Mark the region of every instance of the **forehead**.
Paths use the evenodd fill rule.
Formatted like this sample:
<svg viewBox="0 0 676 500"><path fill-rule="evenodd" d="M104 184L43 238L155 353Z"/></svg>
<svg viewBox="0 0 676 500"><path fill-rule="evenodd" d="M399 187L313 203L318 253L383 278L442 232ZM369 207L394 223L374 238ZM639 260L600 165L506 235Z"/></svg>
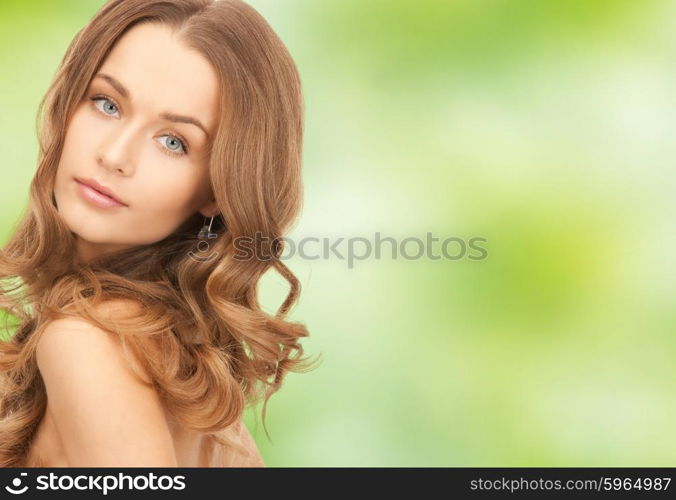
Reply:
<svg viewBox="0 0 676 500"><path fill-rule="evenodd" d="M218 118L219 100L219 85L217 73L208 61L199 52L184 45L172 32L170 28L164 25L154 23L134 26L120 38L113 47L99 70L114 77L128 89L133 104L148 110L154 114L168 111L177 114L194 116L205 124L209 130L214 130Z"/></svg>

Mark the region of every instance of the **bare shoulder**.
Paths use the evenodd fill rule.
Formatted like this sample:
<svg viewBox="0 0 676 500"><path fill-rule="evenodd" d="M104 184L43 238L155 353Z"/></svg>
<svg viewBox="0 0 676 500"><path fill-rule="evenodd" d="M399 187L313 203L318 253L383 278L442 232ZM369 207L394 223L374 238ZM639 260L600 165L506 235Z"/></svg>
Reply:
<svg viewBox="0 0 676 500"><path fill-rule="evenodd" d="M91 323L87 319L76 316L64 316L49 322L38 341L37 350L37 357L48 346L53 350L64 349L62 345L69 342L79 344L86 341L97 343L98 348L106 347L120 353L122 352L122 344L119 336L106 331ZM137 316L142 307L139 302L132 299L110 298L94 306L95 313L105 319L114 321L131 318ZM128 352L127 362L131 364L135 372L143 382L150 384L151 379L139 361L132 353ZM79 336L86 336L80 339Z"/></svg>
<svg viewBox="0 0 676 500"><path fill-rule="evenodd" d="M129 365L118 336L97 327L84 319L76 317L63 317L50 322L42 332L36 349L37 363L47 391L48 409L58 429L68 463L72 467L105 467L109 466L150 467L176 467L176 460L171 435L160 399L153 386L139 379ZM135 305L118 301L108 303L99 310L106 314L115 314Z"/></svg>

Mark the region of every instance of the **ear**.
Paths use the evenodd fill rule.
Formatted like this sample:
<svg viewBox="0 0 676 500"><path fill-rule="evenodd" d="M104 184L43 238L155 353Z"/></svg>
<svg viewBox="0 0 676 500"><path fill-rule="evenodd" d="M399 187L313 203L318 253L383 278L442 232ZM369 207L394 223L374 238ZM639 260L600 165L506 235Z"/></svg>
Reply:
<svg viewBox="0 0 676 500"><path fill-rule="evenodd" d="M216 216L219 212L219 208L214 197L213 199L202 207L199 211L203 216L207 217Z"/></svg>

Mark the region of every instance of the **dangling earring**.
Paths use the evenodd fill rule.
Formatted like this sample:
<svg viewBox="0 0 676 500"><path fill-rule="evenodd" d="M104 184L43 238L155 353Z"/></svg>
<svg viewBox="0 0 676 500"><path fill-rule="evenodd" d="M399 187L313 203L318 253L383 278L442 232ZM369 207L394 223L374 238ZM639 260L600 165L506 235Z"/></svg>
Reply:
<svg viewBox="0 0 676 500"><path fill-rule="evenodd" d="M207 219L210 218L205 216L204 226L200 230L198 234L198 239L211 239L219 237L217 233L212 233L211 230L212 225L215 215L211 217L207 225Z"/></svg>

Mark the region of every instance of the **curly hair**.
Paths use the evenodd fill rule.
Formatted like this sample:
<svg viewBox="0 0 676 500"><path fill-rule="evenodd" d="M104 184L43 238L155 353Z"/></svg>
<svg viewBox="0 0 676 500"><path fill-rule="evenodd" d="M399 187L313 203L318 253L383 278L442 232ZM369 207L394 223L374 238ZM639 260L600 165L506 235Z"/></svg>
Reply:
<svg viewBox="0 0 676 500"><path fill-rule="evenodd" d="M306 372L315 367L303 354L300 339L309 335L305 325L284 319L300 294L300 282L282 261L283 237L299 214L302 203L301 156L303 129L303 100L299 73L284 44L256 9L239 0L109 0L71 42L38 109L37 124L39 147L38 167L31 183L28 207L0 255L0 310L4 313L6 338L0 345L0 467L22 467L47 405L46 390L36 363L36 345L48 322L62 317L77 316L120 336L127 360L133 365L130 352L140 361L167 409L177 421L228 446L225 430L236 424L245 408L264 399L262 414L264 427L267 402L289 371ZM220 214L211 230L220 234L213 244L218 257L205 262L191 258L203 217L194 213L171 234L160 241L110 253L83 264L77 261L74 236L58 213L53 194L55 177L69 121L91 80L118 38L138 23L163 23L175 30L184 44L198 51L210 62L219 76L221 114L209 158L209 176ZM264 312L257 299L258 280L272 267L291 284L288 295L274 315ZM260 250L270 258L237 259L234 250L238 238L256 236ZM105 314L105 304L124 304L116 315Z"/></svg>

